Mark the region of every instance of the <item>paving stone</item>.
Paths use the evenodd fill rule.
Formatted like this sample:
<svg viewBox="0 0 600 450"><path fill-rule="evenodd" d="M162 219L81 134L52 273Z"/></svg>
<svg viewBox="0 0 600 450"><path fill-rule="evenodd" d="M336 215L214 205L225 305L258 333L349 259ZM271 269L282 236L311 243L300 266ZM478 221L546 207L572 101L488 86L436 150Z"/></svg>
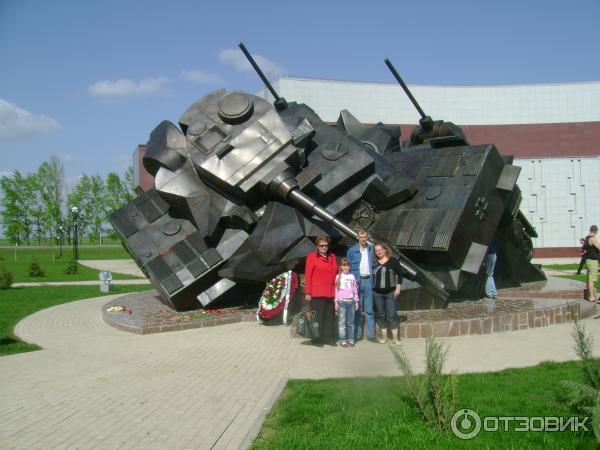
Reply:
<svg viewBox="0 0 600 450"><path fill-rule="evenodd" d="M398 365L388 346L362 341L354 348L329 347L317 348L291 337L287 326L265 326L255 321L153 334L131 333L106 324L102 316L107 303L116 303L118 296L72 302L40 311L24 319L15 328L16 336L43 347L41 351L0 357L0 447L13 449L69 447L87 449L236 448L249 445L260 428L260 422L288 378L322 378L400 375ZM448 316L443 319L451 322L448 335L460 331L461 336L436 339L450 347L446 370L460 373L498 370L509 367L522 367L548 360L564 361L577 358L572 348L571 323L500 333L468 335L472 323L488 324L491 317L494 332L502 325L497 314L487 315L485 304L472 304L473 317ZM568 308L556 289L549 300L540 297L539 309L552 308L556 323L558 317L579 314L587 318L595 313L595 305L579 303L574 296ZM403 339L402 346L417 373L423 370L425 339ZM518 323L519 305L527 304L526 292L516 290L498 300L496 311L507 301L505 316ZM583 320L589 333L600 333L600 320ZM402 322L407 331L418 325L420 336L428 327L427 322ZM528 318L534 319L536 309L526 310ZM140 308L134 308L133 321L139 318Z"/></svg>

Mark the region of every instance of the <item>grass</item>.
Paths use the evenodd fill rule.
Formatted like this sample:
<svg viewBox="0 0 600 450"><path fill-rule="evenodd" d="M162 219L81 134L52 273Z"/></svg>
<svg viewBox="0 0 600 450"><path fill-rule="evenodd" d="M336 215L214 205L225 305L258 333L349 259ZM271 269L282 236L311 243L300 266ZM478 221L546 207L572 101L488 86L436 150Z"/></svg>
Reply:
<svg viewBox="0 0 600 450"><path fill-rule="evenodd" d="M31 351L40 349L37 345L20 341L13 333L14 326L25 317L35 312L49 307L82 299L115 294L133 292L151 289L151 285L112 285L110 294L100 294L98 286L66 286L22 287L0 290L0 355L6 355Z"/></svg>
<svg viewBox="0 0 600 450"><path fill-rule="evenodd" d="M0 263L10 270L13 274L16 282L57 281L70 281L97 280L99 271L94 269L79 265L79 273L67 275L63 273L66 266L71 262L72 255L71 248L63 249L63 258L59 257L59 247L53 248L20 247L16 253L16 262L14 249L0 249ZM85 247L80 249L80 260L91 259L130 259L130 255L121 247ZM47 277L28 277L29 266L35 257L46 273ZM123 274L113 273L113 279L135 279L136 277Z"/></svg>
<svg viewBox="0 0 600 450"><path fill-rule="evenodd" d="M580 264L544 264L543 267L544 269L565 270L571 270L575 272L578 268ZM585 266L582 271L585 272Z"/></svg>
<svg viewBox="0 0 600 450"><path fill-rule="evenodd" d="M336 449L371 448L386 449L409 448L516 448L598 448L588 420L589 432L516 432L513 425L509 431L491 432L482 431L474 439L467 441L459 439L451 432L438 432L424 423L409 398L409 394L402 378L364 378L352 379L311 381L303 380L290 381L279 400L268 415L258 436L253 444L252 449ZM512 369L491 373L459 375L458 407L473 409L482 417L513 416L561 416L567 418L573 415L563 404L556 400L557 381L567 379L582 381L581 371L577 362L563 363L546 363L527 369Z"/></svg>
<svg viewBox="0 0 600 450"><path fill-rule="evenodd" d="M53 240L45 240L40 243L36 240L31 240L30 243L31 246L58 246L57 241ZM119 238L113 239L102 238L102 246L108 245L121 246L121 242ZM98 242L92 242L86 238L79 238L78 241L81 245L91 245L98 246ZM16 245L8 239L4 238L0 238L0 246L7 246L11 247ZM68 247L69 245L65 235L65 239L63 242L63 246Z"/></svg>

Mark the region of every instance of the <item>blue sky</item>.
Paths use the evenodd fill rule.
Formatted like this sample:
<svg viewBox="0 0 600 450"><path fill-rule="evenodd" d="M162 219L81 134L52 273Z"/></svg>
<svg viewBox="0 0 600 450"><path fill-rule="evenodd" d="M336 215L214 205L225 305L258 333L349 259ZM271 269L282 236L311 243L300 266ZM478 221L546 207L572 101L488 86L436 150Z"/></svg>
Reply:
<svg viewBox="0 0 600 450"><path fill-rule="evenodd" d="M110 171L122 172L131 161L132 152L164 118L175 123L184 110L199 97L219 87L255 92L262 86L258 77L241 63L237 42L244 41L252 53L259 56L271 79L281 75L377 82L394 82L382 60L389 57L408 84L509 84L563 82L599 80L600 0L546 1L437 1L405 2L311 1L294 2L256 1L86 1L0 0L0 174L34 170L54 153L63 161L70 185L83 173L104 175Z"/></svg>

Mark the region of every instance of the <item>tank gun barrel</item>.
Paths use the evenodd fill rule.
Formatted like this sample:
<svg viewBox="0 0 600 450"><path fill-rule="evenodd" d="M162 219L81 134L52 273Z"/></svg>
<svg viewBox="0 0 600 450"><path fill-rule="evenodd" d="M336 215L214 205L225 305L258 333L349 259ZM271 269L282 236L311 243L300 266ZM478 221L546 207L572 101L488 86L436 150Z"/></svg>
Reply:
<svg viewBox="0 0 600 450"><path fill-rule="evenodd" d="M269 188L272 194L279 198L286 199L299 208L304 211L310 216L314 215L330 224L347 236L357 240L357 234L352 228L342 221L336 218L331 212L317 204L318 203L301 191L295 178L289 172L285 172L274 179ZM434 295L446 301L449 295L445 289L443 283L428 272L422 269L413 263L407 258L396 248L392 245L402 268L409 276Z"/></svg>
<svg viewBox="0 0 600 450"><path fill-rule="evenodd" d="M387 57L384 61L387 66L391 72L403 89L408 97L415 107L423 119L427 116L414 97L408 87L403 80L391 62Z"/></svg>
<svg viewBox="0 0 600 450"><path fill-rule="evenodd" d="M253 58L250 53L245 46L243 42L240 42L238 45L250 63L261 79L273 96L276 102L280 101L280 97L275 90Z"/></svg>
<svg viewBox="0 0 600 450"><path fill-rule="evenodd" d="M403 80L391 62L387 57L384 61L385 63L404 91L421 116L420 123L424 128L431 129L433 125L433 121L431 117L425 114L425 113L417 101L412 94L408 87Z"/></svg>

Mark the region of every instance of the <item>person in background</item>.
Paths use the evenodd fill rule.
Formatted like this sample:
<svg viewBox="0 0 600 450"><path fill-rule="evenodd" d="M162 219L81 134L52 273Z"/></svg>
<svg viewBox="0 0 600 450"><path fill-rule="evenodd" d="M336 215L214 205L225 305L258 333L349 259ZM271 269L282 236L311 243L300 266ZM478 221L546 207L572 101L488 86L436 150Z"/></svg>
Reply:
<svg viewBox="0 0 600 450"><path fill-rule="evenodd" d="M335 346L335 315L334 308L335 286L335 280L338 270L336 258L335 254L329 252L330 237L322 235L316 238L317 250L308 254L306 258L305 273L305 299L309 304L309 310L314 310L316 313L316 320L319 326L319 338L314 340L313 343L320 345L324 343Z"/></svg>
<svg viewBox="0 0 600 450"><path fill-rule="evenodd" d="M388 329L392 329L393 343L396 345L400 345L398 333L399 321L397 313L402 281L402 270L398 259L391 255L391 250L387 244L377 243L374 247L377 263L374 272L374 281L373 294L377 312L377 322L380 329L381 336L376 340L382 344L386 343Z"/></svg>
<svg viewBox="0 0 600 450"><path fill-rule="evenodd" d="M363 327L363 312L365 316L366 334L369 341L376 342L375 333L375 325L373 305L373 270L375 263L375 257L372 245L368 243L368 231L360 227L357 231L358 242L347 249L347 258L350 263L350 270L357 281L359 289L359 310L356 311L355 324L355 332L357 341L362 339Z"/></svg>
<svg viewBox="0 0 600 450"><path fill-rule="evenodd" d="M597 225L592 225L588 235L584 240L584 245L586 252L586 260L585 264L587 271L587 277L588 297L589 301L599 303L596 287L598 276L598 268L600 256L600 244L596 237L598 229Z"/></svg>
<svg viewBox="0 0 600 450"><path fill-rule="evenodd" d="M358 285L354 276L350 271L350 264L347 258L342 258L340 262L340 271L336 278L335 301L335 309L338 314L338 336L339 342L342 347L354 347L355 343L354 338L354 330L355 312L359 307Z"/></svg>
<svg viewBox="0 0 600 450"><path fill-rule="evenodd" d="M580 254L581 258L579 266L576 272L576 275L580 275L582 270L585 265L585 262L587 258L586 255L585 240L586 239L583 238L579 239L580 249Z"/></svg>
<svg viewBox="0 0 600 450"><path fill-rule="evenodd" d="M495 236L494 236L486 254L485 258L486 272L485 293L485 297L496 299L497 293L494 277L494 271L497 259L497 241Z"/></svg>

